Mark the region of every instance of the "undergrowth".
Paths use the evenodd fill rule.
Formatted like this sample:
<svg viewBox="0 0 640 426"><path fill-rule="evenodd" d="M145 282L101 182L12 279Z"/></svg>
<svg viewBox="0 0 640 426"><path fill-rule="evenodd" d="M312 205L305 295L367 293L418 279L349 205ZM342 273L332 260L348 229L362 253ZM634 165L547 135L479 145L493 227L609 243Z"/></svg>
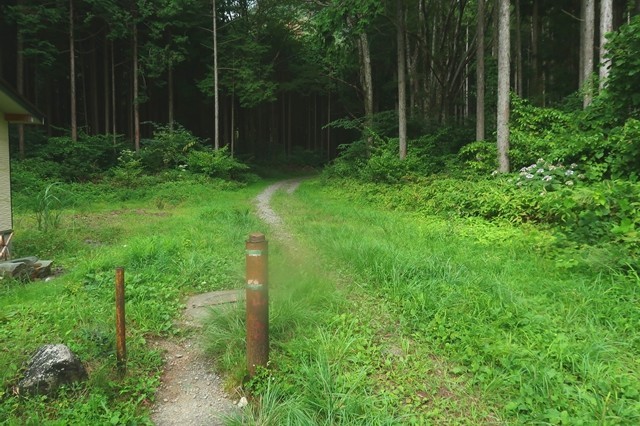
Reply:
<svg viewBox="0 0 640 426"><path fill-rule="evenodd" d="M250 213L250 199L260 187L244 188L212 181L182 179L176 182L163 182L138 188L119 190L98 185L62 184L56 186L58 202L47 206L47 213L56 218L56 226L38 227L37 209L28 202L29 194L16 194L17 213L15 220L14 256L35 256L54 260L54 269L59 274L50 281L20 282L7 279L0 280L0 364L4 366L0 374L0 419L7 424L150 424L149 411L159 380L163 358L148 342L154 338L184 333L173 324L181 309L183 297L191 293L233 288L241 286L244 237L256 228L256 220ZM89 382L64 388L54 395L35 397L17 396L13 391L29 358L39 346L49 343L64 343L70 347L88 368ZM115 359L114 316L114 289L115 269L118 265L125 267L128 360L126 377L118 377Z"/></svg>

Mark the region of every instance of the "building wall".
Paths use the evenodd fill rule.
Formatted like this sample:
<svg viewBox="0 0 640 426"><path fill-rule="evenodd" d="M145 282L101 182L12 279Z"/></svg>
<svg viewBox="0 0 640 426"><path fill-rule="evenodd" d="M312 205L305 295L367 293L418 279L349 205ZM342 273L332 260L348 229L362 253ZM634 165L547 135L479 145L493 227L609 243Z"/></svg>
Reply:
<svg viewBox="0 0 640 426"><path fill-rule="evenodd" d="M10 230L14 227L12 226L10 176L8 124L4 118L4 114L0 111L0 232Z"/></svg>

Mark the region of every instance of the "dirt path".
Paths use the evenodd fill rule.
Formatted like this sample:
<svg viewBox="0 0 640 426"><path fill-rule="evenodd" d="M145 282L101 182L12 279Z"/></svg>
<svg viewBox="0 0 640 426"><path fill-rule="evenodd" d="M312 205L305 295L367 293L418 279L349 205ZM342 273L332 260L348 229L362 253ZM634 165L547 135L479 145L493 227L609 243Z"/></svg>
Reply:
<svg viewBox="0 0 640 426"><path fill-rule="evenodd" d="M167 340L159 340L153 344L164 353L165 368L156 397L156 402L151 415L152 421L159 426L219 426L224 425L224 417L233 413L246 403L238 395L233 399L224 392L221 378L212 370L211 365L204 356L197 340L192 337L183 341ZM223 291L195 295L187 301L185 312L179 327L190 328L200 328L209 308L214 305L234 302L242 297L237 291ZM282 220L270 206L270 201L275 192L282 189L291 195L298 187L302 179L292 179L272 184L256 197L256 201L258 216L272 228L277 238L283 240L291 240L291 236L284 227Z"/></svg>

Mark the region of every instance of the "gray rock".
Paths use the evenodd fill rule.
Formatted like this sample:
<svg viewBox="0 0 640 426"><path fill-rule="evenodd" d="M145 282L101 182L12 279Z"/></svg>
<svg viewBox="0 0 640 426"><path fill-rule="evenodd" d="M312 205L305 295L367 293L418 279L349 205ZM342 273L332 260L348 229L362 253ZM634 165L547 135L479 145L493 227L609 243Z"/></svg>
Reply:
<svg viewBox="0 0 640 426"><path fill-rule="evenodd" d="M26 372L23 378L18 385L18 390L20 394L44 394L56 390L59 386L87 379L87 372L82 364L66 345L60 344L55 345L45 345L39 348L30 361Z"/></svg>

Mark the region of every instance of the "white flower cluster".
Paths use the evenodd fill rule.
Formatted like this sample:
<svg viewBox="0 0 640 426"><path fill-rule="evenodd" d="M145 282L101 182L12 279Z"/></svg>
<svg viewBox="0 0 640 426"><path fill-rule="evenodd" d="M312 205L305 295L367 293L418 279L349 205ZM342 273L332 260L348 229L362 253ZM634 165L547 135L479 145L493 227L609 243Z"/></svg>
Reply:
<svg viewBox="0 0 640 426"><path fill-rule="evenodd" d="M516 186L525 186L540 185L543 190L540 195L544 195L549 190L556 188L560 185L569 186L574 186L575 182L571 178L583 179L584 175L576 175L577 164L573 163L568 168L561 164L553 164L540 157L535 163L520 169L518 178L516 180Z"/></svg>

